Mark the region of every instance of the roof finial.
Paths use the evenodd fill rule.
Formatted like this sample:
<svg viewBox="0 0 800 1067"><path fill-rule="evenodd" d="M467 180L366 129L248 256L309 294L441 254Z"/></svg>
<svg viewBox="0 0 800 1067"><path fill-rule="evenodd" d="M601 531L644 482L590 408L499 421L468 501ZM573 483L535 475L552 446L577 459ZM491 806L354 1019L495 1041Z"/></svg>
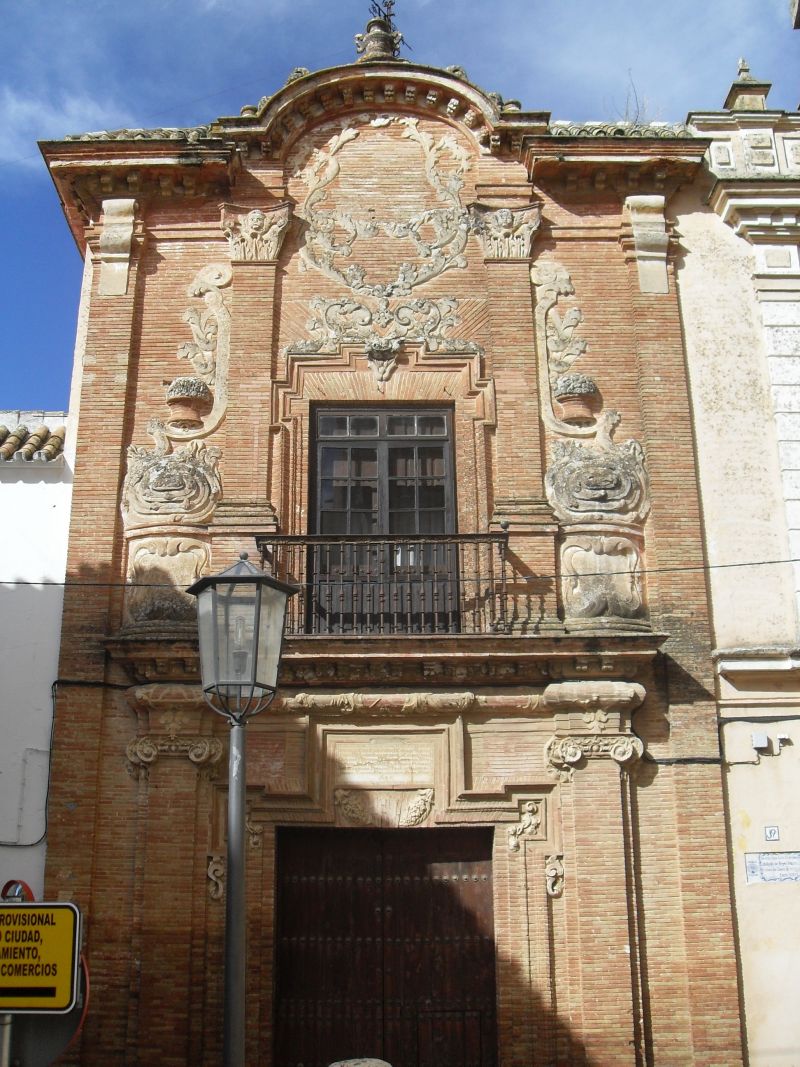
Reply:
<svg viewBox="0 0 800 1067"><path fill-rule="evenodd" d="M749 65L744 57L740 57L738 61L738 81L753 81Z"/></svg>
<svg viewBox="0 0 800 1067"><path fill-rule="evenodd" d="M395 0L384 0L380 3L375 0L371 0L370 7L371 17L367 24L366 33L355 35L356 49L361 58L359 62L375 60L397 59L403 36L395 27L394 18Z"/></svg>

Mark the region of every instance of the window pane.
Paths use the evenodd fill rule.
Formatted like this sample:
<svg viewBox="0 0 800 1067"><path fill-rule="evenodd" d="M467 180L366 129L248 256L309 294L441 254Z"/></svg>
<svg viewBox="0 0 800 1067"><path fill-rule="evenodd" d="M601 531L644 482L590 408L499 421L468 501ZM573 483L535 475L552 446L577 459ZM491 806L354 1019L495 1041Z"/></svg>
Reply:
<svg viewBox="0 0 800 1067"><path fill-rule="evenodd" d="M423 508L429 508L444 509L445 505L445 488L443 484L436 482L425 482L420 486L419 493L419 506Z"/></svg>
<svg viewBox="0 0 800 1067"><path fill-rule="evenodd" d="M415 471L415 450L412 448L391 448L389 451L388 463L389 469L388 473L391 478L413 478Z"/></svg>
<svg viewBox="0 0 800 1067"><path fill-rule="evenodd" d="M329 511L321 513L320 520L320 532L324 535L338 535L347 533L347 512Z"/></svg>
<svg viewBox="0 0 800 1067"><path fill-rule="evenodd" d="M396 436L415 436L415 415L394 415L387 418L387 431L389 435Z"/></svg>
<svg viewBox="0 0 800 1067"><path fill-rule="evenodd" d="M348 505L348 488L346 482L336 482L326 479L321 482L321 507L326 510L345 510Z"/></svg>
<svg viewBox="0 0 800 1067"><path fill-rule="evenodd" d="M319 415L318 433L320 437L342 437L347 436L348 428L348 420L346 416Z"/></svg>
<svg viewBox="0 0 800 1067"><path fill-rule="evenodd" d="M419 514L419 532L422 534L440 534L446 532L445 519L445 511L421 511Z"/></svg>
<svg viewBox="0 0 800 1067"><path fill-rule="evenodd" d="M420 415L417 420L417 431L419 436L446 436L446 421L444 415Z"/></svg>
<svg viewBox="0 0 800 1067"><path fill-rule="evenodd" d="M344 448L338 448L326 447L321 450L321 474L323 478L347 478L349 473L349 462L348 449Z"/></svg>
<svg viewBox="0 0 800 1067"><path fill-rule="evenodd" d="M376 532L377 524L377 518L372 512L354 512L351 513L350 533L357 535L369 534Z"/></svg>
<svg viewBox="0 0 800 1067"><path fill-rule="evenodd" d="M363 482L365 483L354 483L351 488L351 507L355 509L362 510L377 511L377 483Z"/></svg>
<svg viewBox="0 0 800 1067"><path fill-rule="evenodd" d="M376 416L354 416L350 417L350 436L356 437L361 436L373 437L378 435L378 420Z"/></svg>
<svg viewBox="0 0 800 1067"><path fill-rule="evenodd" d="M377 451L373 449L352 448L351 453L351 469L353 478L376 478L378 473L377 468Z"/></svg>
<svg viewBox="0 0 800 1067"><path fill-rule="evenodd" d="M390 512L389 517L389 534L413 534L417 532L416 527L416 512Z"/></svg>
<svg viewBox="0 0 800 1067"><path fill-rule="evenodd" d="M414 482L404 481L391 481L389 484L389 506L391 510L412 509L416 506L416 491Z"/></svg>
<svg viewBox="0 0 800 1067"><path fill-rule="evenodd" d="M442 479L445 473L444 452L442 447L426 447L419 449L419 472L422 477Z"/></svg>

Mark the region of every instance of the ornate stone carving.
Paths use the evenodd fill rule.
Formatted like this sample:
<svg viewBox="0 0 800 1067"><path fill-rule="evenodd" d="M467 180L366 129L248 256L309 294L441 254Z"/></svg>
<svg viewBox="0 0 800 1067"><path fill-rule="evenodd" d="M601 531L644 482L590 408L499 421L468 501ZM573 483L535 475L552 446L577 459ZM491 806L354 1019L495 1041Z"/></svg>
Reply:
<svg viewBox="0 0 800 1067"><path fill-rule="evenodd" d="M160 756L186 757L195 765L215 764L221 759L223 752L223 743L215 737L201 737L151 736L147 735L132 739L127 746L126 755L130 764L148 767Z"/></svg>
<svg viewBox="0 0 800 1067"><path fill-rule="evenodd" d="M566 618L589 619L604 617L632 619L643 615L643 598L639 550L635 543L626 537L570 534L561 549L561 579L564 610Z"/></svg>
<svg viewBox="0 0 800 1067"><path fill-rule="evenodd" d="M291 213L291 204L287 202L266 210L255 209L243 214L234 214L235 210L226 204L223 210L222 228L229 242L231 256L232 260L255 261L268 261L277 259L290 221Z"/></svg>
<svg viewBox="0 0 800 1067"><path fill-rule="evenodd" d="M213 391L213 401L208 412L203 407L201 420L193 419L187 424L170 425L166 435L173 440L188 440L209 435L220 425L227 406L230 347L230 314L221 290L232 282L231 264L214 263L204 268L196 275L186 292L190 298L202 298L206 307L202 311L195 307L188 308L183 317L191 329L193 340L180 346L177 353L178 357L189 361L197 377Z"/></svg>
<svg viewBox="0 0 800 1067"><path fill-rule="evenodd" d="M471 229L480 238L485 258L494 259L529 258L533 234L539 229L541 221L541 211L537 204L514 209L505 207L496 210L484 205L476 204L469 208Z"/></svg>
<svg viewBox="0 0 800 1067"><path fill-rule="evenodd" d="M621 419L616 411L605 412L593 445L572 441L556 441L553 447L552 460L545 477L545 488L548 501L559 519L566 523L641 523L650 510L649 487L642 448L638 441L630 439L619 445L612 442L612 432Z"/></svg>
<svg viewBox="0 0 800 1067"><path fill-rule="evenodd" d="M134 199L108 199L103 201L103 226L99 241L99 253L100 271L98 291L100 295L109 296L126 295L128 288L128 278L130 257L137 204Z"/></svg>
<svg viewBox="0 0 800 1067"><path fill-rule="evenodd" d="M365 715L373 717L383 717L387 715L422 715L426 714L457 715L471 710L492 708L500 712L522 712L535 710L541 700L540 694L528 691L489 693L484 694L467 691L450 692L446 691L378 692L359 691L350 692L311 690L289 695L280 692L271 706L274 711L297 712L317 712L329 715Z"/></svg>
<svg viewBox="0 0 800 1067"><path fill-rule="evenodd" d="M387 13L387 17L377 17L370 19L367 25L365 34L359 34L355 35L356 52L361 56L360 62L366 62L374 60L383 60L397 58L404 35L394 28L391 15L394 4L393 0L384 1L384 7Z"/></svg>
<svg viewBox="0 0 800 1067"><path fill-rule="evenodd" d="M198 541L183 537L153 537L130 542L125 607L127 625L148 624L156 621L193 622L196 616L196 599L184 591L208 569L210 561L208 545Z"/></svg>
<svg viewBox="0 0 800 1067"><path fill-rule="evenodd" d="M434 790L430 787L409 792L397 790L373 791L369 792L339 788L334 791L334 804L346 821L354 825L367 826L381 825L385 826L410 827L422 825L429 817L433 809L434 801Z"/></svg>
<svg viewBox="0 0 800 1067"><path fill-rule="evenodd" d="M633 233L635 255L637 263L640 288L643 293L665 294L669 291L667 267L667 257L669 242L665 217L665 197L660 195L638 195L626 197L625 203Z"/></svg>
<svg viewBox="0 0 800 1067"><path fill-rule="evenodd" d="M400 349L402 342L396 339L387 339L375 338L365 344L366 358L374 374L379 392L384 392L386 383L396 368L396 356Z"/></svg>
<svg viewBox="0 0 800 1067"><path fill-rule="evenodd" d="M617 734L613 735L577 735L550 738L545 750L546 760L553 772L563 780L570 780L574 767L585 759L596 758L610 758L619 764L621 769L629 770L643 755L644 745L638 737L628 734Z"/></svg>
<svg viewBox="0 0 800 1067"><path fill-rule="evenodd" d="M217 466L221 450L193 440L172 452L162 422L150 422L148 429L155 442L153 450L133 445L128 448L128 469L122 491L122 512L126 528L168 524L202 525L209 521L222 492Z"/></svg>
<svg viewBox="0 0 800 1067"><path fill-rule="evenodd" d="M309 302L313 316L306 325L312 340L298 341L286 347L289 354L323 353L336 354L342 344L364 343L368 358L370 351L397 351L403 342L425 343L428 351L479 353L482 349L473 342L446 335L458 325L457 309L459 304L454 298L390 300L384 296L374 301L360 302L348 297L336 298L316 297Z"/></svg>
<svg viewBox="0 0 800 1067"><path fill-rule="evenodd" d="M226 863L224 855L219 853L209 854L209 863L207 869L207 876L209 880L208 893L211 899L217 901L222 900L224 896L224 886L226 874Z"/></svg>
<svg viewBox="0 0 800 1067"><path fill-rule="evenodd" d="M520 808L520 820L518 824L508 828L509 851L514 852L520 851L520 841L526 837L541 837L540 830L542 826L542 801L529 800L521 803Z"/></svg>
<svg viewBox="0 0 800 1067"><path fill-rule="evenodd" d="M230 315L220 289L229 285L232 279L231 267L226 264L210 264L198 273L186 291L190 298L203 297L206 309L202 311L194 307L187 309L183 317L191 329L193 341L182 344L178 351L178 358L187 359L191 364L196 375L212 388L216 385L218 373L218 355L222 333L226 358L229 333Z"/></svg>
<svg viewBox="0 0 800 1067"><path fill-rule="evenodd" d="M563 856L559 855L551 855L546 857L545 862L545 871L546 891L548 896L553 897L559 897L563 894L565 875L563 860Z"/></svg>
<svg viewBox="0 0 800 1067"><path fill-rule="evenodd" d="M556 309L559 296L571 296L575 293L569 273L560 263L543 261L534 265L531 270L531 278L536 290L537 313L544 322L549 381L552 386L558 376L567 373L575 361L586 351L587 341L574 335L583 320L581 308L572 306L562 318Z"/></svg>
<svg viewBox="0 0 800 1067"><path fill-rule="evenodd" d="M309 191L298 213L307 223L304 245L300 249L301 260L307 268L317 270L361 297L385 297L408 296L414 287L435 278L448 270L466 267L465 249L469 230L469 216L459 196L470 161L467 152L451 133L438 138L420 128L417 118L380 116L372 119L368 126L375 130L396 123L404 126L403 137L418 145L425 177L441 206L425 209L401 221L371 218L354 218L350 213L327 206L328 189L341 173L340 156L344 149L361 135L362 129L346 127L332 137L324 148L316 151L301 176ZM356 263L346 267L339 262L352 256L355 240L378 238L413 242L417 250L420 262L401 261L393 279L376 283L367 282L365 268Z"/></svg>

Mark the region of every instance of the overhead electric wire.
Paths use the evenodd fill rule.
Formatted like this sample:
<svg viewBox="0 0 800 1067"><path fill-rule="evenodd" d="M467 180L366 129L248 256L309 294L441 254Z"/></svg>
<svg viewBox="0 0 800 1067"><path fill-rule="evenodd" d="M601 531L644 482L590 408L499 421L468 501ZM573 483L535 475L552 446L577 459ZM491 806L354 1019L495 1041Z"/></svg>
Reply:
<svg viewBox="0 0 800 1067"><path fill-rule="evenodd" d="M646 568L584 572L574 575L565 575L561 573L543 573L530 576L513 574L508 575L507 581L533 583L546 579L558 580L564 577L582 578L622 576L640 576L696 572L707 573L720 570L757 567L790 565L800 563L800 557L796 558L712 564L693 564ZM0 579L0 586L105 588L113 589L156 588L174 589L181 588L173 583L161 582L84 581L80 579L52 580ZM360 581L338 576L322 575L318 581L292 582L300 588L315 588L321 580L330 584L344 585L393 580L391 575L383 576L377 573L364 575ZM456 569L451 578L462 583L487 582L487 577L461 574ZM421 580L446 579L448 574L437 571L415 577L402 576L404 582Z"/></svg>

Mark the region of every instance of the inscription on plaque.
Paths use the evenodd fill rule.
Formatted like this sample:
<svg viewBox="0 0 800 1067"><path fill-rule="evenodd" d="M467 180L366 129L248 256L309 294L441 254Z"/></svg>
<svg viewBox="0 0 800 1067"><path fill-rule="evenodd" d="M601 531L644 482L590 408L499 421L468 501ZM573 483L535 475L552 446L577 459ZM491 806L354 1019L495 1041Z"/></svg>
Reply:
<svg viewBox="0 0 800 1067"><path fill-rule="evenodd" d="M373 737L368 739L340 741L334 745L335 781L339 786L390 786L421 787L434 785L434 755L432 742L393 737Z"/></svg>
<svg viewBox="0 0 800 1067"><path fill-rule="evenodd" d="M800 882L800 852L770 852L766 853L745 853L746 874L748 884L784 882Z"/></svg>

